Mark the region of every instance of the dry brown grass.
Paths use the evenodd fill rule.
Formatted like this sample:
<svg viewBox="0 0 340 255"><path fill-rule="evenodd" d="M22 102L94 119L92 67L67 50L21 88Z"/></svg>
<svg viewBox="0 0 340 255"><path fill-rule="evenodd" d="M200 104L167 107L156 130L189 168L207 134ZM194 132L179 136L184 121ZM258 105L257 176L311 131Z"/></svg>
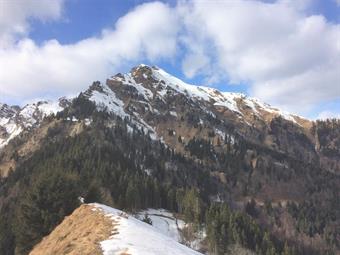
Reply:
<svg viewBox="0 0 340 255"><path fill-rule="evenodd" d="M62 223L54 229L52 233L46 237L37 245L34 248L30 253L30 255L60 255L64 254L73 255L90 255L102 254L99 242L107 239L114 233L118 233L117 227L119 223L115 223L99 211L93 211L91 205L82 205L73 212L71 216L66 217ZM122 254L128 254L123 252Z"/></svg>

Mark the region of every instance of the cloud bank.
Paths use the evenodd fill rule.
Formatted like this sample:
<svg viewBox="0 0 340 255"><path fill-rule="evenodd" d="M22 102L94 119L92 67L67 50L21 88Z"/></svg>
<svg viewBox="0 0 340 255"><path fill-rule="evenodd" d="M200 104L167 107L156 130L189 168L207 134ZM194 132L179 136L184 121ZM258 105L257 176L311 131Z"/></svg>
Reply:
<svg viewBox="0 0 340 255"><path fill-rule="evenodd" d="M27 36L30 30L29 19L37 19L41 21L46 22L52 20L57 20L61 18L62 12L63 0L57 0L53 1L47 0L42 0L38 1L34 0L13 0L11 1L1 1L0 4L1 15L0 16L0 45L3 49L3 47L9 46L15 42L16 38L23 36Z"/></svg>
<svg viewBox="0 0 340 255"><path fill-rule="evenodd" d="M204 56L208 58L203 66L198 66L194 61L192 65L184 65L184 72L188 74L209 71L211 76L217 70L225 74L232 83L250 82L251 86L251 94L265 101L274 103L292 111L301 111L310 109L315 103L328 100L334 100L340 97L340 46L339 42L340 30L339 24L331 24L322 16L306 16L301 10L301 4L298 9L287 1L277 2L273 4L269 4L253 1L236 1L214 2L197 1L197 2L183 4L183 13L191 13L185 21L187 33L188 48L193 44L201 48ZM184 60L191 57L190 52ZM198 36L203 33L204 37Z"/></svg>
<svg viewBox="0 0 340 255"><path fill-rule="evenodd" d="M307 15L304 11L309 1L278 1L274 3L251 1L182 1L173 7L160 2L141 4L122 17L110 28L102 31L101 36L88 38L73 44L62 45L56 40L47 41L40 46L29 38L29 19L33 17L42 21L55 20L62 18L63 1L54 1L55 5L46 4L36 9L36 1L31 0L16 18L12 17L18 6L6 6L7 17L0 16L0 70L6 70L0 73L0 94L12 99L23 100L47 94L56 94L75 93L87 87L92 80L104 79L130 62L147 60L156 64L161 60L176 64L189 79L202 74L208 83L250 84L249 94L293 112L307 114L318 104L328 101L340 100L340 25L328 22L322 15Z"/></svg>
<svg viewBox="0 0 340 255"><path fill-rule="evenodd" d="M75 93L85 88L94 80L103 79L116 70L125 61L147 58L153 61L159 58L169 58L176 53L176 19L168 7L158 2L140 6L117 21L114 29L103 31L101 36L97 38L89 38L73 44L63 45L56 40L46 41L42 46L38 46L35 42L28 38L22 39L11 47L0 49L0 70L7 70L0 75L1 93L12 97L25 99L46 93L52 94L57 93ZM175 26L168 26L169 22Z"/></svg>

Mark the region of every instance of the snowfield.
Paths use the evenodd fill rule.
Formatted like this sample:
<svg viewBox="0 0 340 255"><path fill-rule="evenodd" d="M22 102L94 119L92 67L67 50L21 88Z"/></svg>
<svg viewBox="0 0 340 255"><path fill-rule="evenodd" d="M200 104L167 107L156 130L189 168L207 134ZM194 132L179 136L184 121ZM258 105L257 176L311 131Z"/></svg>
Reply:
<svg viewBox="0 0 340 255"><path fill-rule="evenodd" d="M201 254L177 242L174 238L178 237L176 231L173 231L173 228L169 231L164 228L164 222L157 222L158 229L137 219L136 218L121 211L98 203L93 203L93 210L95 211L99 210L112 220L114 228L113 231L113 235L107 240L102 241L100 244L104 255L111 255L120 254L124 252L133 255L197 255ZM163 233L165 229L167 233Z"/></svg>
<svg viewBox="0 0 340 255"><path fill-rule="evenodd" d="M152 222L152 226L165 235L181 243L185 243L189 247L195 250L199 250L201 247L201 243L206 236L205 230L204 229L198 232L194 233L195 237L193 240L185 240L181 233L188 225L182 220L175 218L174 214L164 209L155 209L149 208L149 209L142 211L137 214L137 219L143 219L146 214L150 218Z"/></svg>
<svg viewBox="0 0 340 255"><path fill-rule="evenodd" d="M168 212L167 210L161 209L148 209L143 211L142 211L137 214L137 218L141 220L147 215L151 219L153 227L163 234L181 243L182 239L180 232L185 226L185 222L181 220L175 218L172 213Z"/></svg>

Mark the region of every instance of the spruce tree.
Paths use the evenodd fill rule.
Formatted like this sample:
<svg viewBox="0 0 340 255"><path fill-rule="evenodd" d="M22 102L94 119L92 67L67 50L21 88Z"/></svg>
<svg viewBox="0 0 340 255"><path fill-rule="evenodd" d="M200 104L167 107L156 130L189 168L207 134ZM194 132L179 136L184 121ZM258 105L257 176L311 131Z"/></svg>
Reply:
<svg viewBox="0 0 340 255"><path fill-rule="evenodd" d="M32 247L41 240L41 238L50 233L56 225L60 223L65 216L70 214L79 204L78 196L79 192L75 176L56 171L56 172L47 171L37 178L24 196L19 206L17 213L15 229L17 248L17 254L24 254L31 250Z"/></svg>

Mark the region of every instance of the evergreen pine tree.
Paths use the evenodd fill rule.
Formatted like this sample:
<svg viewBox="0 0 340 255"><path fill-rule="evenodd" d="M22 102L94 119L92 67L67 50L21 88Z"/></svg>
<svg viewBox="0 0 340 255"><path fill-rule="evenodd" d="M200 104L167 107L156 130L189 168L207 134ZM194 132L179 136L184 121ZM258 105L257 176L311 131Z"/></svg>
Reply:
<svg viewBox="0 0 340 255"><path fill-rule="evenodd" d="M56 225L60 223L65 216L71 213L79 204L78 195L79 197L79 190L77 186L76 177L73 175L63 173L58 171L54 172L47 171L38 177L24 196L17 212L17 219L15 229L17 249L17 254L23 254L28 252L41 238L50 233Z"/></svg>

